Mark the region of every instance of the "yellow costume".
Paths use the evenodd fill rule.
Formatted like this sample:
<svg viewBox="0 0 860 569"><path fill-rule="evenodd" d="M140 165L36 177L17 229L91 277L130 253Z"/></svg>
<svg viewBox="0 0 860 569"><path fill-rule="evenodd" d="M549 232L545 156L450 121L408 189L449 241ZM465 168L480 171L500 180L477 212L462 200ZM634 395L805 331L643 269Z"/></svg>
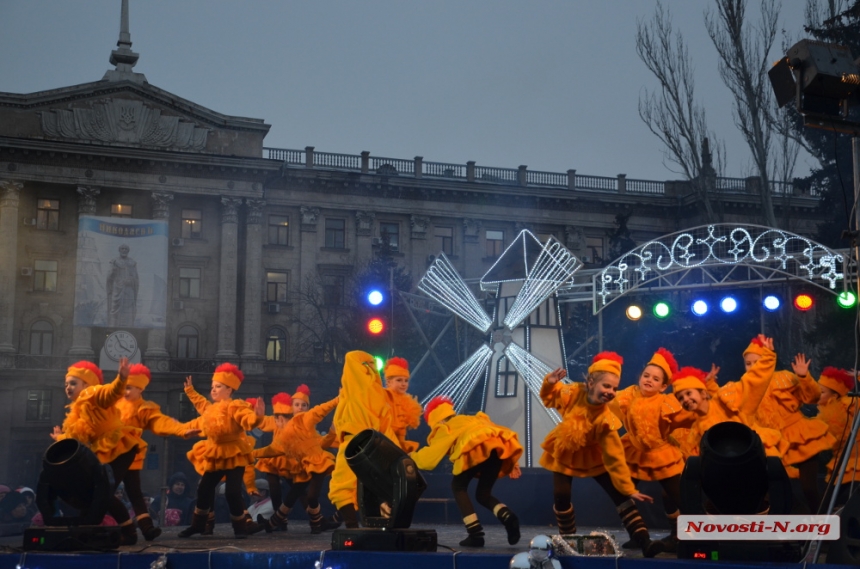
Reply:
<svg viewBox="0 0 860 569"><path fill-rule="evenodd" d="M339 509L351 503L357 510L357 479L346 462L345 454L346 448L353 436L366 429L373 429L379 431L397 444L399 440L392 429L393 413L376 367L375 359L369 354L359 351L352 351L345 355L344 367L338 405L335 411L334 421L339 447L329 487L329 500Z"/></svg>
<svg viewBox="0 0 860 569"><path fill-rule="evenodd" d="M173 436L182 437L188 429L185 425L174 419L163 414L159 405L151 401L141 399L131 402L122 397L115 405L121 414L123 424L137 428L142 436L142 430L148 430L159 436ZM129 470L142 470L148 446L141 436L136 442L138 446L138 451Z"/></svg>
<svg viewBox="0 0 860 569"><path fill-rule="evenodd" d="M551 471L574 477L593 477L605 472L609 474L613 485L621 494L628 496L636 492L624 455L624 449L617 431L622 427L621 421L604 405L592 405L587 402L587 386L582 383L564 383L560 381L552 384L545 378L539 395L546 407L558 409L562 416L562 422L549 433L541 446L544 451L540 459L540 465Z"/></svg>
<svg viewBox="0 0 860 569"><path fill-rule="evenodd" d="M338 397L330 401L312 408L306 412L297 414L288 422L284 428L277 431L271 444L253 452L255 458L277 457L285 456L285 463L289 469L287 476L297 483L308 482L313 474L327 474L334 469L334 456L322 448L321 444L323 437L318 434L315 428L318 423L335 408L338 403Z"/></svg>
<svg viewBox="0 0 860 569"><path fill-rule="evenodd" d="M486 461L494 450L502 461L502 467L499 473L499 478L506 476L513 470L523 452L516 433L508 428L495 424L484 412L479 412L475 415L453 415L446 421L440 421L436 423L428 437L426 446L410 454L420 470L433 470L441 460L447 456L453 464L453 474L456 475Z"/></svg>
<svg viewBox="0 0 860 569"><path fill-rule="evenodd" d="M420 424L420 418L423 410L420 404L413 395L397 393L390 389L386 389L386 394L389 400L393 415L392 429L397 437L398 443L401 449L408 453L418 449L419 445L416 441L410 441L406 439L407 430L417 428Z"/></svg>
<svg viewBox="0 0 860 569"><path fill-rule="evenodd" d="M834 396L824 405L819 405L819 413L817 418L827 424L830 433L836 440L833 450L833 456L827 464L827 481L832 479L834 469L838 468L837 460L844 451L860 401L855 397L847 397L848 392L855 386L855 377L847 371L827 366L822 371L819 383L835 392ZM855 481L860 481L860 433L854 443L850 457L844 474L841 483L845 484Z"/></svg>

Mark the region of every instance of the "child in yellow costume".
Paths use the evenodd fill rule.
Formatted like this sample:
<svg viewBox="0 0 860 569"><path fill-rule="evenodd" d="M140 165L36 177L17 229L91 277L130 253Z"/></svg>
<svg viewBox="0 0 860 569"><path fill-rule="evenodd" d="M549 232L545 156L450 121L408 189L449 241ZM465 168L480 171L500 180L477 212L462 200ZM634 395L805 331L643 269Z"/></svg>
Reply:
<svg viewBox="0 0 860 569"><path fill-rule="evenodd" d="M792 363L793 373L785 370L775 371L757 411L756 420L761 426L779 431L789 446L781 458L790 478L799 479L810 513L817 511L820 500L818 488L818 454L833 448L837 440L829 432L826 424L820 420L806 417L800 410L801 405L818 403L821 395L819 384L808 373L810 363L803 354L797 354ZM762 357L762 347L753 341L743 353L746 370Z"/></svg>
<svg viewBox="0 0 860 569"><path fill-rule="evenodd" d="M615 352L601 352L594 357L585 383L569 383L560 381L566 377L566 370L559 368L544 377L540 395L545 407L557 409L562 414L562 421L547 436L542 445L544 451L540 459L541 466L553 472L554 510L561 535L576 533L575 512L571 497L573 477L594 479L612 499L631 540L640 547L646 557L653 557L665 549L660 541L651 541L649 532L633 500L653 502L652 498L639 492L634 485L624 457L624 449L617 431L622 427L621 421L610 410L607 405L615 396L619 383L623 358Z"/></svg>
<svg viewBox="0 0 860 569"><path fill-rule="evenodd" d="M514 545L521 539L518 518L508 507L492 495L492 489L497 479L508 475L514 479L519 478L521 472L517 462L524 451L515 432L492 422L486 414L479 412L474 416L457 414L451 400L443 395L432 399L425 409L425 420L432 430L427 440L427 446L410 454L420 470L433 470L446 455L453 464L452 492L469 536L460 542L461 546L484 547L484 532L467 491L472 478L479 478L474 496L477 502L492 512L505 526L509 544Z"/></svg>
<svg viewBox="0 0 860 569"><path fill-rule="evenodd" d="M243 538L262 529L249 517L241 492L242 479L245 467L252 464L252 454L254 442L245 434L264 422L264 402L261 397L254 408L244 400L232 399L233 392L239 388L244 378L243 374L234 364L224 363L216 368L212 378L211 403L202 398L195 391L190 377L186 379L185 391L201 416L185 424L188 428L201 429L205 439L198 442L186 455L201 477L198 487L198 496L191 526L179 533L179 537L188 537L205 531L209 512L214 504L216 485L226 476L225 496L229 506L235 538Z"/></svg>
<svg viewBox="0 0 860 569"><path fill-rule="evenodd" d="M819 381L821 395L818 404L818 418L828 425L829 431L836 440L833 450L833 456L827 465L827 480L832 483L834 472L839 468L849 435L860 404L860 398L846 395L855 387L855 376L846 370L826 366L822 372ZM850 484L860 481L860 433L855 441L846 469L841 481L835 485L838 489L837 504L844 504L848 497Z"/></svg>
<svg viewBox="0 0 860 569"><path fill-rule="evenodd" d="M257 458L254 468L265 474L270 490L270 495L273 506L282 503L283 497L280 478L290 479L292 471L295 467L284 454L272 457L264 458ZM277 437L280 430L278 423L286 424L292 416L292 398L288 393L280 392L272 397L274 433L273 439ZM246 470L245 481L248 486L248 474ZM267 431L265 423L261 430ZM280 528L285 529L286 523ZM266 416L267 423L270 416Z"/></svg>
<svg viewBox="0 0 860 569"><path fill-rule="evenodd" d="M696 416L683 410L675 397L664 393L674 374L678 373L678 365L672 353L660 347L653 355L640 374L638 384L619 391L614 399L609 403L609 407L621 420L627 432L620 438L624 448L625 458L633 480L640 481L658 481L662 486L664 510L671 523L671 533L663 542L667 551L677 551L677 519L680 514L680 478L685 465L685 459L680 450L669 441L669 433L678 428L687 428L693 424ZM630 547L634 545L632 541L623 546Z"/></svg>
<svg viewBox="0 0 860 569"><path fill-rule="evenodd" d="M140 428L123 424L117 402L122 398L125 391L130 369L127 358L122 358L119 363L118 377L112 382L103 386L103 372L93 363L86 361L77 362L68 368L65 379L65 392L71 403L62 427L55 427L51 435L54 440L74 439L91 449L102 464L111 465L116 486L123 480L136 455L140 438ZM121 526L123 545L134 545L137 540L136 530L127 510L120 500L112 495L107 511Z"/></svg>
<svg viewBox="0 0 860 569"><path fill-rule="evenodd" d="M757 422L756 415L759 405L767 390L768 384L773 374L776 362L772 339L760 334L753 342L761 353L761 357L753 363L739 381L730 382L720 387L715 396L711 396L707 390L705 372L692 368L687 368L691 372L684 377L675 377L673 381L673 393L685 410L694 413L697 417L690 431L688 443L694 455L698 455L701 439L705 431L717 424L724 422L739 422L753 429L760 436L766 455L781 457L788 448L788 444L779 431L764 427Z"/></svg>
<svg viewBox="0 0 860 569"><path fill-rule="evenodd" d="M142 364L134 364L130 368L124 395L116 404L121 414L121 419L124 424L141 430L148 430L159 436L174 436L187 438L200 432L191 430L178 421L163 414L158 404L144 399L141 395L151 380L150 368ZM122 481L135 513L135 520L146 541L152 541L161 534L161 529L154 526L144 499L141 485L140 472L143 466L148 446L141 436L137 441L138 451L131 466Z"/></svg>
<svg viewBox="0 0 860 569"><path fill-rule="evenodd" d="M407 360L395 356L387 361L384 368L386 390L393 413L393 429L398 439L400 448L408 453L418 448L418 443L406 439L407 430L417 428L420 424L420 420L423 409L415 397L407 393L410 377L410 373Z"/></svg>
<svg viewBox="0 0 860 569"><path fill-rule="evenodd" d="M284 456L291 467L289 474L292 480L290 490L281 502L273 503L277 508L269 521L259 516L258 521L270 533L275 527L286 526L288 516L296 501L306 493L306 511L308 515L312 534L320 534L323 529L323 517L320 511L319 495L325 478L334 469L334 456L322 448L323 437L316 431L316 425L335 409L338 402L336 398L308 410L310 389L304 384L299 386L292 398L293 419L278 418L278 429L271 445L254 451L254 456L258 458Z"/></svg>
<svg viewBox="0 0 860 569"><path fill-rule="evenodd" d="M346 449L353 436L367 429L372 429L380 432L397 445L398 439L392 428L393 420L393 413L376 366L375 358L366 352L352 351L345 355L340 394L334 417L334 424L337 434L338 449L329 489L328 498L338 510L346 528L358 528L357 511L357 478L347 463L345 455Z"/></svg>

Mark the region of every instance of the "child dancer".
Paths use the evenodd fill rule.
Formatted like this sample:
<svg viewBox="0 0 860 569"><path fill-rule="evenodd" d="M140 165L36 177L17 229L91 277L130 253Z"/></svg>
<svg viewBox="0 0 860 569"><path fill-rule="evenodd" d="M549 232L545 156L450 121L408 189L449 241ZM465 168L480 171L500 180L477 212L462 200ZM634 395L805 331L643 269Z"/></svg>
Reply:
<svg viewBox="0 0 860 569"><path fill-rule="evenodd" d="M142 364L135 364L130 367L124 397L117 401L116 406L119 410L123 424L142 430L148 430L159 436L174 436L186 438L198 434L200 430L190 430L178 421L162 414L159 404L143 399L142 394L151 380L150 368ZM161 529L154 526L142 493L140 473L143 467L148 445L141 437L137 441L138 451L128 471L123 479L124 486L135 513L135 520L146 541L152 541L161 534Z"/></svg>
<svg viewBox="0 0 860 569"><path fill-rule="evenodd" d="M673 393L685 410L695 413L697 417L690 431L689 445L692 453L698 456L701 438L706 430L719 423L726 422L739 422L755 430L761 439L767 455L781 457L789 445L782 437L779 431L761 426L756 420L756 413L773 373L776 361L772 338L760 335L751 342L759 352L761 357L751 365L740 381L730 382L722 386L713 397L708 393L705 382L707 376L703 371L690 367L682 377L680 373L673 379Z"/></svg>
<svg viewBox="0 0 860 569"><path fill-rule="evenodd" d="M821 394L818 404L819 413L818 418L828 425L829 431L836 440L833 450L833 456L827 465L827 480L831 483L835 471L841 464L837 461L844 451L860 401L859 398L846 396L855 387L855 378L849 371L832 367L825 367L819 380ZM855 441L842 481L835 484L838 495L838 505L847 500L849 485L860 480L860 433Z"/></svg>
<svg viewBox="0 0 860 569"><path fill-rule="evenodd" d="M633 500L653 502L652 498L637 491L624 458L624 451L618 432L622 422L605 405L614 398L619 383L623 358L614 352L601 352L594 357L585 383L562 383L567 371L559 368L545 376L540 394L545 407L558 409L562 415L562 422L549 433L542 445L544 451L539 464L553 472L554 510L561 535L576 533L575 513L571 498L572 477L592 477L611 498L631 539L640 547L646 557L652 557L663 551L663 543L652 540Z"/></svg>
<svg viewBox="0 0 860 569"><path fill-rule="evenodd" d="M416 398L407 393L410 377L408 362L403 358L395 357L387 360L384 370L386 390L393 413L393 430L397 437L401 449L408 453L416 450L419 446L417 442L406 440L407 429L416 429L420 424L420 418L423 410Z"/></svg>
<svg viewBox="0 0 860 569"><path fill-rule="evenodd" d="M264 458L257 458L255 468L265 474L265 478L269 484L271 498L273 507L283 502L283 497L280 479L285 477L288 481L291 477L291 472L295 469L294 462L282 454L276 456ZM274 419L273 441L277 438L281 429L277 423L286 424L292 416L292 398L287 392L279 392L272 397L272 403ZM283 524L273 529L286 529L286 519ZM258 516L258 523L262 523ZM269 421L269 415L265 419ZM247 474L245 480L247 486Z"/></svg>
<svg viewBox="0 0 860 569"><path fill-rule="evenodd" d="M335 411L334 422L339 446L328 494L329 499L338 510L346 528L358 528L357 511L357 478L347 463L345 455L346 449L353 436L367 429L373 429L381 432L397 445L398 439L392 429L393 413L376 367L375 359L369 354L359 351L347 352L345 357L339 401Z"/></svg>
<svg viewBox="0 0 860 569"><path fill-rule="evenodd" d="M123 480L138 451L137 443L140 439L140 429L122 423L120 412L115 405L122 397L125 391L130 369L127 358L122 358L119 363L118 377L108 385L103 385L103 372L93 363L86 361L77 362L68 368L65 380L65 392L71 403L62 427L55 427L51 436L55 440L74 439L91 449L102 464L110 465L114 475L115 487ZM136 530L126 508L116 496L112 494L107 511L119 524L122 532L121 545L134 545L137 541Z"/></svg>
<svg viewBox="0 0 860 569"><path fill-rule="evenodd" d="M685 465L685 460L680 450L669 441L669 433L675 429L689 427L694 421L694 415L683 410L675 397L663 393L678 370L678 365L672 353L661 347L653 355L641 373L637 385L631 386L617 393L615 399L609 403L609 408L619 416L627 432L621 439L624 449L625 458L633 480L640 481L658 481L662 487L664 510L671 523L671 534L663 541L666 550L672 552L677 551L677 520L680 513L680 478ZM633 541L627 543L622 547L634 547Z"/></svg>
<svg viewBox="0 0 860 569"><path fill-rule="evenodd" d="M278 429L271 445L254 451L254 457L268 457L285 456L287 463L292 467L289 473L292 479L290 490L269 520L257 518L268 533L278 526L286 526L289 513L297 500L306 492L307 510L312 534L320 534L323 529L323 518L320 511L319 495L325 478L334 469L334 456L322 448L323 437L316 432L316 425L338 405L337 398L308 410L310 389L304 384L299 386L292 398L293 417L288 421L283 417L277 418Z"/></svg>
<svg viewBox="0 0 860 569"><path fill-rule="evenodd" d="M779 431L788 444L788 448L781 458L790 478L799 479L809 510L813 513L818 509L820 498L818 487L818 453L832 449L836 440L822 420L805 417L800 409L802 404L816 404L822 395L819 385L808 373L810 363L803 354L797 354L792 363L794 373L782 370L774 373L756 413L756 421L762 426ZM744 352L744 361L747 371L762 357L762 348L754 341Z"/></svg>
<svg viewBox="0 0 860 569"><path fill-rule="evenodd" d="M473 478L479 478L475 493L475 500L494 514L505 527L509 544L514 545L521 539L518 518L508 507L492 495L492 489L497 479L508 475L513 479L519 478L521 472L517 462L524 451L515 432L492 422L486 414L479 412L474 416L456 414L452 400L444 396L437 396L428 403L424 414L425 420L432 430L427 440L427 446L410 454L420 470L433 470L446 455L453 464L452 492L469 535L459 545L469 547L483 547L485 534L467 492L469 484Z"/></svg>
<svg viewBox="0 0 860 569"><path fill-rule="evenodd" d="M205 439L196 443L187 456L202 477L198 487L197 505L193 514L191 526L179 533L179 537L188 537L205 531L209 511L214 505L216 485L226 476L225 494L230 510L233 529L236 538L243 538L262 529L250 518L241 495L242 480L245 466L252 464L253 443L245 433L263 423L264 403L262 398L258 399L256 408L252 408L246 401L232 399L233 392L239 388L244 378L243 374L234 364L224 363L217 367L213 375L211 392L212 404L196 396L190 376L186 379L185 392L196 406L201 416L185 425L193 429L201 429Z"/></svg>

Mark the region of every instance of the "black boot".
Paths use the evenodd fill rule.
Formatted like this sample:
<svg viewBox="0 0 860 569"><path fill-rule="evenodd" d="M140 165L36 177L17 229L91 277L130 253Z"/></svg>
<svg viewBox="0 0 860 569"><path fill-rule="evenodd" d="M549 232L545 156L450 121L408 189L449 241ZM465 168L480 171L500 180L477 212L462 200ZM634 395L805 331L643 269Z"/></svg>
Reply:
<svg viewBox="0 0 860 569"><path fill-rule="evenodd" d="M325 531L333 530L339 528L343 522L339 515L340 514L336 511L332 516L322 517L322 530Z"/></svg>
<svg viewBox="0 0 860 569"><path fill-rule="evenodd" d="M677 511L672 514L666 514L670 522L670 534L661 540L665 552L672 553L677 553L678 543L677 530L678 532L678 518L681 512Z"/></svg>
<svg viewBox="0 0 860 569"><path fill-rule="evenodd" d="M576 533L576 522L574 509L571 503L569 509L562 512L559 512L553 505L553 510L555 514L560 535L571 535Z"/></svg>
<svg viewBox="0 0 860 569"><path fill-rule="evenodd" d="M357 529L359 526L358 522L357 515L355 508L351 503L338 509L338 512L345 525L346 528L353 529Z"/></svg>
<svg viewBox="0 0 860 569"><path fill-rule="evenodd" d="M651 541L649 533L633 500L631 499L618 506L617 510L624 526L633 542L642 550L644 558L652 558L664 551L664 544L660 541Z"/></svg>
<svg viewBox="0 0 860 569"><path fill-rule="evenodd" d="M162 532L160 528L154 526L153 522L149 514L144 514L136 518L137 525L146 541L152 541L161 535Z"/></svg>
<svg viewBox="0 0 860 569"><path fill-rule="evenodd" d="M231 522L234 532L234 537L237 539L243 539L250 535L263 531L264 527L251 519L250 514L246 511L238 517L232 518L231 516Z"/></svg>
<svg viewBox="0 0 860 569"><path fill-rule="evenodd" d="M202 511L195 508L192 518L191 526L179 532L178 537L183 538L187 538L194 535L203 533L206 529L209 512L207 511Z"/></svg>
<svg viewBox="0 0 860 569"><path fill-rule="evenodd" d="M311 534L318 534L322 533L322 523L323 519L320 512L321 508L320 508L319 503L316 508L312 508L308 507L306 510L309 518L309 522L311 530Z"/></svg>
<svg viewBox="0 0 860 569"><path fill-rule="evenodd" d="M257 518L257 523L261 525L268 534L276 530L280 530L287 531L288 527L287 517L289 513L290 509L286 507L286 513L281 510L286 506L280 506L267 521L261 513Z"/></svg>
<svg viewBox="0 0 860 569"><path fill-rule="evenodd" d="M129 546L137 544L137 531L132 520L129 520L127 523L120 526L121 533L121 537L120 546Z"/></svg>
<svg viewBox="0 0 860 569"><path fill-rule="evenodd" d="M459 542L459 546L470 547L483 547L485 542L483 537L485 536L482 525L477 520L466 525L466 529L469 535L465 539Z"/></svg>
<svg viewBox="0 0 860 569"><path fill-rule="evenodd" d="M214 511L209 511L205 525L205 529L201 533L201 535L214 535L215 522L216 518Z"/></svg>
<svg viewBox="0 0 860 569"><path fill-rule="evenodd" d="M496 515L506 529L508 542L511 545L517 544L520 539L520 528L517 516L506 506L502 506L498 511Z"/></svg>

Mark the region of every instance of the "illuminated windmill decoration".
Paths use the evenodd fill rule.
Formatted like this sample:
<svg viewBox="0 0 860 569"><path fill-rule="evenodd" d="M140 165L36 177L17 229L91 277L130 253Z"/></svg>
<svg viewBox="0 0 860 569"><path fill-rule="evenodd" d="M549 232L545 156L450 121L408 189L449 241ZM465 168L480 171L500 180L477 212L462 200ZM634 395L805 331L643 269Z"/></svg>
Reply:
<svg viewBox="0 0 860 569"><path fill-rule="evenodd" d="M488 314L445 255L441 253L418 283L418 289L488 336L488 340L426 397L423 404L441 393L450 396L459 412L480 381L484 380L483 408L495 421L516 431L525 445L526 467L533 464L532 439L539 440L561 420L558 413L543 406L538 396L544 375L553 369L566 364L556 292L583 264L554 237L543 244L528 230L522 230L480 281L482 290L496 294L493 315ZM527 389L517 389L520 378Z"/></svg>

